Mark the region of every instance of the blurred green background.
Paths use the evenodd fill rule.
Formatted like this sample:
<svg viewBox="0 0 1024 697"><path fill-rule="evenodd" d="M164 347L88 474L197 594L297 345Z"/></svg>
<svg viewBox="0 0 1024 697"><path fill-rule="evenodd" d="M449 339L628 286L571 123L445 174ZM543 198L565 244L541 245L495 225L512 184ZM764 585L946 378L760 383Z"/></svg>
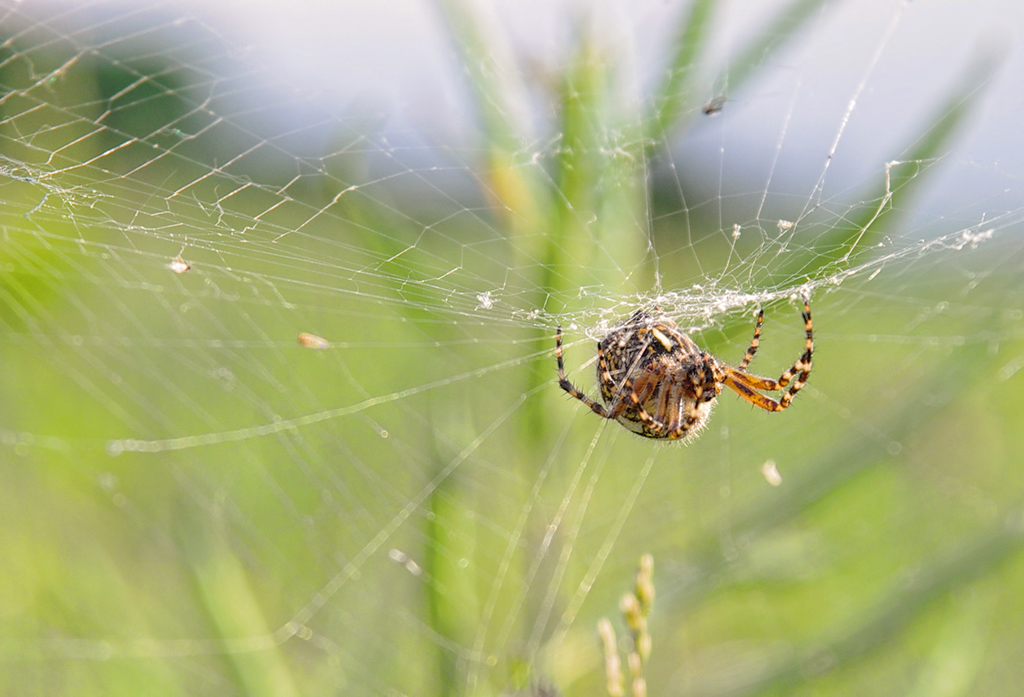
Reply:
<svg viewBox="0 0 1024 697"><path fill-rule="evenodd" d="M775 160L811 158L815 176L805 184L780 163L753 185L741 173L760 167L741 133L708 129L765 105L778 69L816 58L793 49L839 8L825 1L766 4L756 30L724 47L716 38L733 16L707 1L671 7L654 77L642 81L599 21L569 20L556 56L541 69L475 4L444 0L431 7L449 46L472 130L458 137L401 126L397 135L358 107L327 120L319 150L277 122L239 106L262 73L234 65L237 47L201 22L196 8L101 16L6 8L0 101L0 353L0 567L0 687L4 694L567 694L605 694L606 662L596 628L600 617L612 620L624 658L631 644L619 607L644 552L653 555L656 598L647 620L653 648L643 670L649 695L1013 695L1024 641L1021 370L1024 360L1019 178L999 163L956 154L976 125L1002 60L996 52L965 60L921 108L883 134L880 157L837 151L835 168L857 171L853 185L833 186L830 153L775 125ZM686 446L662 446L596 418L556 387L554 327L563 326L571 378L595 394L593 338L639 305L660 305L713 354L734 365L744 355L758 306L767 312L754 372L775 377L800 354L799 296L809 293L817 332L814 376L788 412L768 415L724 394L703 436ZM824 119L831 139L843 131L852 95L871 97L871 62L857 62L858 78ZM974 208L946 209L976 171L996 180ZM883 16L928 24L895 2ZM326 338L325 351L300 345L301 331ZM769 460L783 473L776 488L761 473ZM700 141L718 135L718 150L702 159ZM721 115L703 113L717 96L727 96ZM544 124L534 140L518 114ZM902 46L883 33L882 49Z"/></svg>

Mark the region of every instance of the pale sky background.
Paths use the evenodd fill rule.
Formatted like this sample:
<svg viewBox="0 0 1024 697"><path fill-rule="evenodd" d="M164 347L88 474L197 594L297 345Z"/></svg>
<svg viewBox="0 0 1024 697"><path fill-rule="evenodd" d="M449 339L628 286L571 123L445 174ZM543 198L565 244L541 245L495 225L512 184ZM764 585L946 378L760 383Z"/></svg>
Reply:
<svg viewBox="0 0 1024 697"><path fill-rule="evenodd" d="M970 217L972 201L985 200L983 211L1024 207L1024 128L1024 4L1015 0L849 0L832 3L806 26L800 39L772 58L759 78L735 94L712 78L783 3L776 0L719 2L715 21L717 57L703 78L709 100L723 90L730 100L721 117L697 124L677 146L677 158L711 158L723 164L722 179L756 190L765 185L762 171L773 158L776 183L788 181L805 193L822 171L838 132L843 134L829 169L829 184L841 189L882 175L884 164L933 120L933 112L977 57L987 54L1001 57L993 82L977 95L976 115L955 146L934 191L935 200ZM80 29L82 12L96 19L90 35L101 40L105 32L124 31L126 16L168 27L187 16L190 25L224 39L220 61L250 83L235 119L249 113L270 133L296 133L295 141L328 142L337 126L369 112L385 126L377 133L399 140L425 134L425 142L463 148L471 139L473 120L459 59L434 3L423 0L315 0L224 2L209 1L56 3L27 0L16 5L21 12L57 17L63 12L75 14L69 23ZM557 67L583 25L593 28L628 87L622 98L641 98L665 59L666 32L685 3L656 0L545 1L541 0L476 0L470 3L489 30L489 47L497 56L515 54L533 71L523 80L538 80L547 66ZM512 100L528 138L540 148L552 138L547 115L531 114L525 105Z"/></svg>
<svg viewBox="0 0 1024 697"><path fill-rule="evenodd" d="M847 165L853 181L872 174L878 158L891 157L893 148L909 142L975 58L987 52L1002 56L1002 64L989 88L979 93L977 115L953 152L955 159L978 166L977 193L971 193L957 177L955 195L982 195L992 186L1015 185L1024 174L1024 49L1024 4L1013 0L917 0L913 2L849 0L835 3L808 24L800 40L774 58L762 78L735 95L723 116L693 130L684 150L711 156L725 143L733 153L771 157L785 128L788 143L781 152L779 172L806 168L809 176L817 176L852 99L858 100L843 134L830 177L839 182ZM238 45L249 48L248 58L285 84L316 98L321 107L340 114L358 101L372 102L395 122L428 127L436 139L459 138L468 120L460 65L433 3L416 0L349 0L296 2L250 2L242 12L235 3L184 3ZM493 30L495 52L514 51L541 65L557 63L584 16L604 38L621 69L649 83L664 56L665 32L681 4L662 0L582 2L501 0L472 4ZM715 44L723 62L782 4L772 0L759 2L722 2L715 23L720 36ZM712 82L717 65L706 75L709 98L721 88ZM280 117L301 119L304 115L284 112ZM855 171L857 161L869 171Z"/></svg>

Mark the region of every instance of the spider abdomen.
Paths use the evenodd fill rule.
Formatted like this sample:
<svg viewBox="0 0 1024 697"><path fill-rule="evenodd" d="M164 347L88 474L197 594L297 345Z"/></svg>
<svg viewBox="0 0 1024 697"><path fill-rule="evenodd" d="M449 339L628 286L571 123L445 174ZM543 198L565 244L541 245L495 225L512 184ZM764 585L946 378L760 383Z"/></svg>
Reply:
<svg viewBox="0 0 1024 697"><path fill-rule="evenodd" d="M625 324L609 333L598 345L600 359L597 366L597 377L606 411L615 415L617 421L631 431L645 437L675 439L686 438L696 433L710 414L714 401L721 389L721 372L714 358L703 351L670 320L654 318L648 314L637 312Z"/></svg>

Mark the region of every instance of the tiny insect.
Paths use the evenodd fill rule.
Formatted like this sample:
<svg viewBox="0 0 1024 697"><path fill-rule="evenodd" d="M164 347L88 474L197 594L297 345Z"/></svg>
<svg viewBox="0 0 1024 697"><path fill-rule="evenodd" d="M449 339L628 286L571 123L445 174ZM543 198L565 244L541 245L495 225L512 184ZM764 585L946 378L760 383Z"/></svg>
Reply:
<svg viewBox="0 0 1024 697"><path fill-rule="evenodd" d="M723 95L718 95L705 103L702 108L702 112L706 115L711 117L719 115L724 108L727 98Z"/></svg>
<svg viewBox="0 0 1024 697"><path fill-rule="evenodd" d="M758 349L765 311L758 312L753 337L742 361L735 368L720 361L700 348L668 318L637 310L622 324L611 329L598 344L597 376L603 405L590 398L568 379L564 369L561 326L557 330L556 351L559 384L562 389L601 417L616 420L627 429L644 437L671 440L685 440L695 435L705 423L723 386L727 386L753 405L768 411L784 411L807 381L812 368L813 332L810 305L806 301L802 312L806 337L804 350L799 359L775 380L750 374L746 370ZM788 388L777 400L762 393L782 390Z"/></svg>
<svg viewBox="0 0 1024 697"><path fill-rule="evenodd" d="M324 338L307 332L299 333L298 340L299 344L307 348L318 350L324 350L331 347L330 342Z"/></svg>

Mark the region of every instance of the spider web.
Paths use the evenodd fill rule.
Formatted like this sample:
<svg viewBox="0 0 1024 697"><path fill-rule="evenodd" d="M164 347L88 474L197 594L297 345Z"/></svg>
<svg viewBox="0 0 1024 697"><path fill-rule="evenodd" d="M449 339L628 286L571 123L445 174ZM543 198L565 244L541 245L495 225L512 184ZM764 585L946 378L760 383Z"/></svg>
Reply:
<svg viewBox="0 0 1024 697"><path fill-rule="evenodd" d="M597 641L597 619L611 617L624 653L631 645L618 606L643 552L653 554L657 601L648 620L654 649L644 671L651 694L938 694L1014 694L1021 641L1021 419L1015 394L1024 362L1020 54L1011 30L1012 2L939 7L904 2L715 4L681 106L656 101L679 18L711 6L435 5L400 20L377 6L0 3L0 190L2 194L2 564L4 693L413 694L601 693L610 661ZM637 308L658 308L719 359L736 365L747 348L758 308L767 313L753 372L774 378L802 353L801 297L809 297L815 318L815 374L784 415L766 414L724 394L702 436L687 446L663 446L599 419L556 387L553 335L562 326L569 377L596 397L593 342ZM643 112L674 125L652 132Z"/></svg>

